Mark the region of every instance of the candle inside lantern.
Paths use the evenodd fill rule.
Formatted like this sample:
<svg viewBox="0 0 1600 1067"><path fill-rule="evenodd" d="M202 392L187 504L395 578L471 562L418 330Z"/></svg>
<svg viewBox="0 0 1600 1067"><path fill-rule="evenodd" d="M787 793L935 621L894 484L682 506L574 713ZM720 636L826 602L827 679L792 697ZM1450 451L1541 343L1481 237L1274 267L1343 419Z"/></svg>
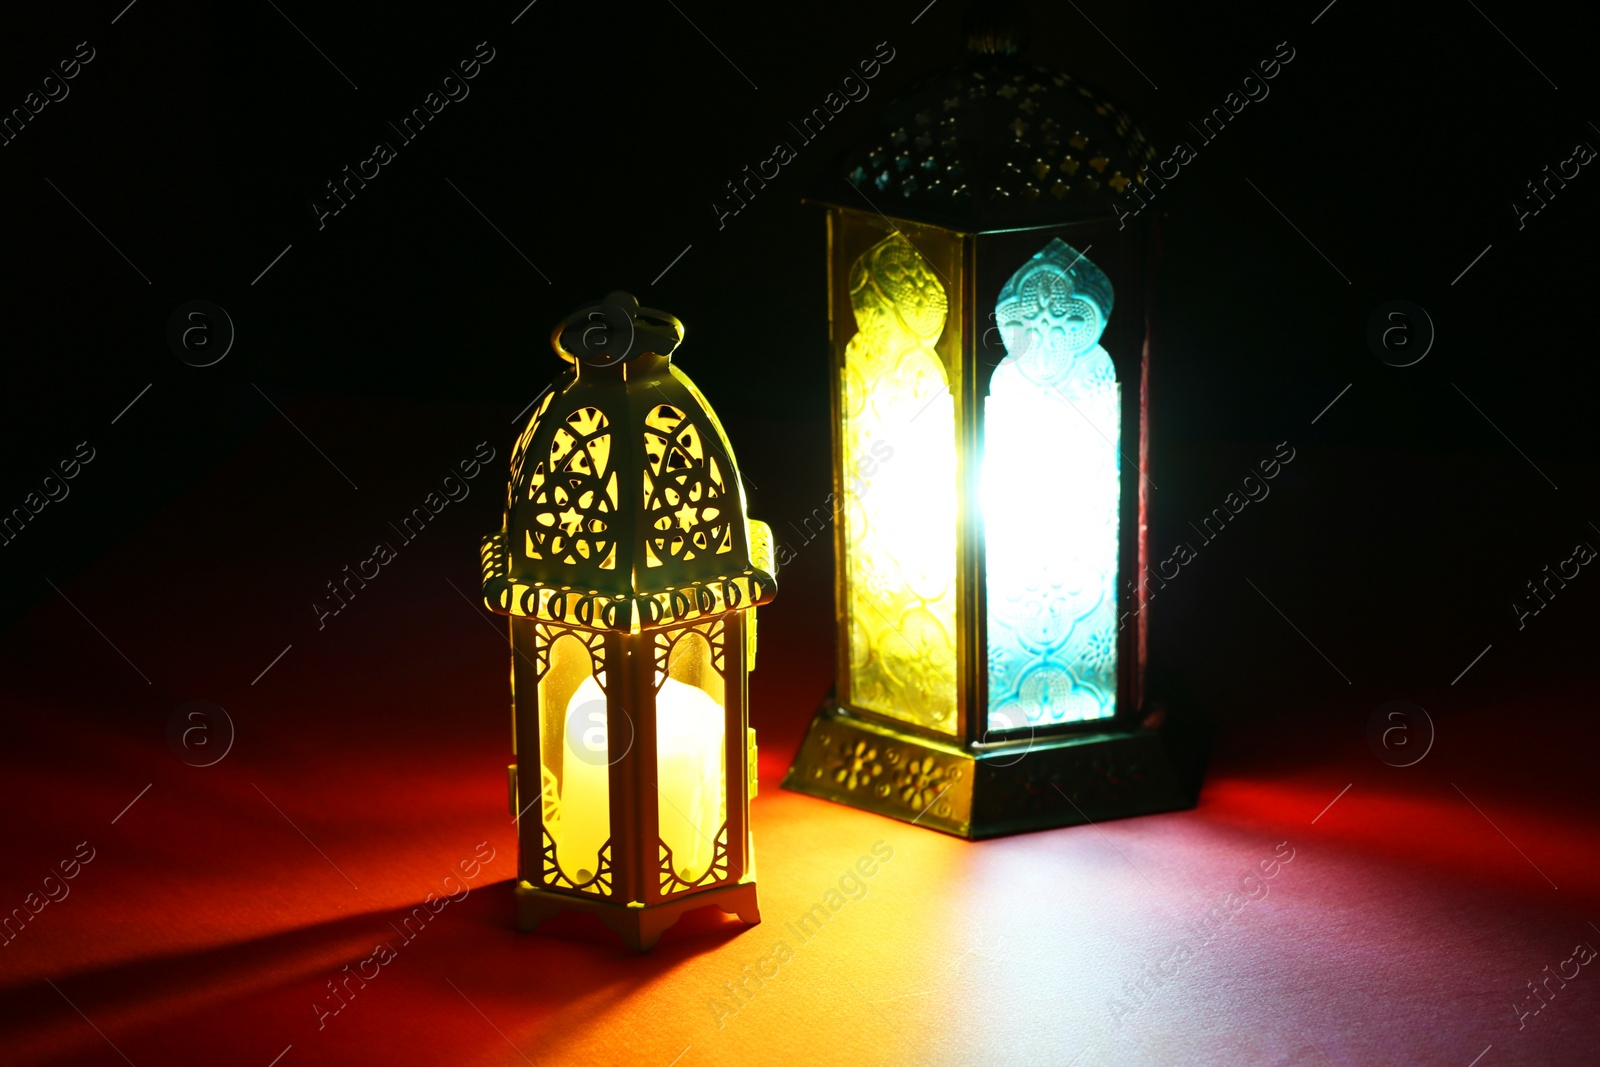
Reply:
<svg viewBox="0 0 1600 1067"><path fill-rule="evenodd" d="M569 733L564 753L558 843L558 861L573 880L582 883L594 875L599 850L610 837L606 695L591 674L583 680L568 703L565 719Z"/></svg>
<svg viewBox="0 0 1600 1067"><path fill-rule="evenodd" d="M704 874L712 859L715 840L725 816L722 791L724 735L723 708L703 689L668 677L657 694L657 741L661 839L672 849L675 871L684 881L694 881ZM604 693L592 676L582 682L569 701L565 720L575 735L568 737L564 759L559 844L562 867L579 883L592 877L596 853L610 836L608 794L609 754Z"/></svg>
<svg viewBox="0 0 1600 1067"><path fill-rule="evenodd" d="M694 882L706 872L714 856L714 843L724 819L724 710L705 690L668 677L657 694L657 736L660 837L672 850L675 873L685 882Z"/></svg>

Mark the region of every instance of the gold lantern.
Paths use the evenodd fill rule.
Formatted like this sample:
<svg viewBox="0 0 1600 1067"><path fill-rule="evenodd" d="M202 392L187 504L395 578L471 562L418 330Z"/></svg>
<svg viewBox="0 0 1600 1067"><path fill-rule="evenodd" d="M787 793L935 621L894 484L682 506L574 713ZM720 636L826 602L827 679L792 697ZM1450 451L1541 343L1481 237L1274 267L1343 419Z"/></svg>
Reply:
<svg viewBox="0 0 1600 1067"><path fill-rule="evenodd" d="M678 320L619 292L575 313L553 330L552 345L568 366L538 399L514 450L503 529L484 538L481 551L484 601L511 623L514 763L509 769L511 804L519 832L518 927L528 931L564 908L594 914L637 949L648 949L682 913L709 904L759 923L748 809L756 787L755 739L748 725L747 676L755 657L755 609L776 593L769 527L747 517L738 469L725 433L700 391L670 360L685 331Z"/></svg>
<svg viewBox="0 0 1600 1067"><path fill-rule="evenodd" d="M1147 674L1148 605L1158 587L1146 564L1153 317L1148 284L1153 256L1153 150L1124 110L1069 77L1017 59L1019 35L1005 25L977 25L967 64L923 82L883 110L870 141L843 156L812 199L828 207L838 641L835 689L815 718L784 783L792 789L970 838L1193 806L1203 763L1204 734Z"/></svg>

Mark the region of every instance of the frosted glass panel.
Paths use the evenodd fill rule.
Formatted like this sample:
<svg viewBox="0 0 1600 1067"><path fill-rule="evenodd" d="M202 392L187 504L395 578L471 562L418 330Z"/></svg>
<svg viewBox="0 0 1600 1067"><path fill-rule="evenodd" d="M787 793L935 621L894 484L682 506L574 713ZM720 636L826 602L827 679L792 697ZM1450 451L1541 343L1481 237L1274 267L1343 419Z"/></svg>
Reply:
<svg viewBox="0 0 1600 1067"><path fill-rule="evenodd" d="M658 834L663 845L670 850L670 864L663 854L663 887L695 884L708 873L720 851L725 874L727 841L723 833L727 816L725 722L725 683L721 671L722 623L705 626L716 646L698 629L671 635L658 632L655 637L657 662L665 658L667 667L656 696L658 802Z"/></svg>
<svg viewBox="0 0 1600 1067"><path fill-rule="evenodd" d="M1120 389L1110 355L1099 344L1114 302L1109 280L1093 263L1057 238L1014 274L1000 292L995 313L1007 353L992 376L985 412L982 499L986 543L988 727L997 730L1111 717L1116 711Z"/></svg>
<svg viewBox="0 0 1600 1067"><path fill-rule="evenodd" d="M547 665L538 686L541 745L542 820L554 844L559 876L546 884L587 883L607 865L602 850L610 838L609 773L606 695L595 673L595 657L604 653L596 636L568 631L540 650Z"/></svg>
<svg viewBox="0 0 1600 1067"><path fill-rule="evenodd" d="M841 399L847 611L850 657L850 702L857 706L953 734L956 724L956 453L954 401L941 358L934 348L945 328L948 305L943 283L909 241L898 232L868 249L850 269L850 294L857 331L846 347Z"/></svg>

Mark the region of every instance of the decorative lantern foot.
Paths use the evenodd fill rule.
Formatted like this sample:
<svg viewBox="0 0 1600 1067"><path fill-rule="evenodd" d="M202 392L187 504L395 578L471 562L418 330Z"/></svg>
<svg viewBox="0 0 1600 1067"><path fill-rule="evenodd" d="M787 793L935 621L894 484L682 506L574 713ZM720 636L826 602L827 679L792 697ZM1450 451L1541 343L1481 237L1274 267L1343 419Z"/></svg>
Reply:
<svg viewBox="0 0 1600 1067"><path fill-rule="evenodd" d="M813 721L782 786L786 789L833 801L972 840L1190 808L1196 804L1211 733L1205 723L1185 711L1181 699L1174 715L1166 700L1152 699L1138 729L1051 736L986 746L942 742L857 716L837 706L831 692Z"/></svg>
<svg viewBox="0 0 1600 1067"><path fill-rule="evenodd" d="M715 888L686 896L679 900L648 906L620 904L598 899L591 900L543 890L520 880L514 890L517 906L517 929L529 933L562 910L577 911L595 916L634 950L647 951L654 947L660 937L686 913L705 906L716 906L726 913L735 915L747 925L760 924L760 918L754 880Z"/></svg>

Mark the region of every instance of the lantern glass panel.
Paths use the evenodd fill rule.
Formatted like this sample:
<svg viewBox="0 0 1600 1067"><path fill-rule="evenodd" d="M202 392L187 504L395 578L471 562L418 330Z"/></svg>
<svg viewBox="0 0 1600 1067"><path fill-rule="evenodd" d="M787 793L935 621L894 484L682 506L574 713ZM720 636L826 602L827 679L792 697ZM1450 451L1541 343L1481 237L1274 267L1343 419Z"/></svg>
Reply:
<svg viewBox="0 0 1600 1067"><path fill-rule="evenodd" d="M1108 718L1116 714L1118 621L1117 606L1120 487L1121 392L1111 355L1099 344L1112 308L1112 285L1098 266L1056 237L1011 276L996 300L995 317L1006 354L991 376L985 410L981 495L985 536L988 722L990 731Z"/></svg>
<svg viewBox="0 0 1600 1067"><path fill-rule="evenodd" d="M957 400L960 391L961 313L950 294L960 294L961 250L956 234L910 227L894 230L870 217L839 213L834 218L834 305L839 316L848 308L855 328L839 331L838 462L839 511L842 521L841 622L848 632L848 662L841 665L846 699L852 706L954 736L958 728L957 564L958 507Z"/></svg>
<svg viewBox="0 0 1600 1067"><path fill-rule="evenodd" d="M542 819L556 847L556 861L569 883L589 882L601 865L600 852L610 838L609 749L607 735L607 697L595 670L597 657L603 654L603 636L560 630L540 651L548 663L539 682L539 697ZM540 644L547 640L541 632Z"/></svg>
<svg viewBox="0 0 1600 1067"><path fill-rule="evenodd" d="M727 819L727 788L725 730L724 625L721 619L706 625L655 634L657 670L656 721L658 803L658 831L661 842L671 851L672 871L682 883L695 883L705 876L712 865Z"/></svg>

